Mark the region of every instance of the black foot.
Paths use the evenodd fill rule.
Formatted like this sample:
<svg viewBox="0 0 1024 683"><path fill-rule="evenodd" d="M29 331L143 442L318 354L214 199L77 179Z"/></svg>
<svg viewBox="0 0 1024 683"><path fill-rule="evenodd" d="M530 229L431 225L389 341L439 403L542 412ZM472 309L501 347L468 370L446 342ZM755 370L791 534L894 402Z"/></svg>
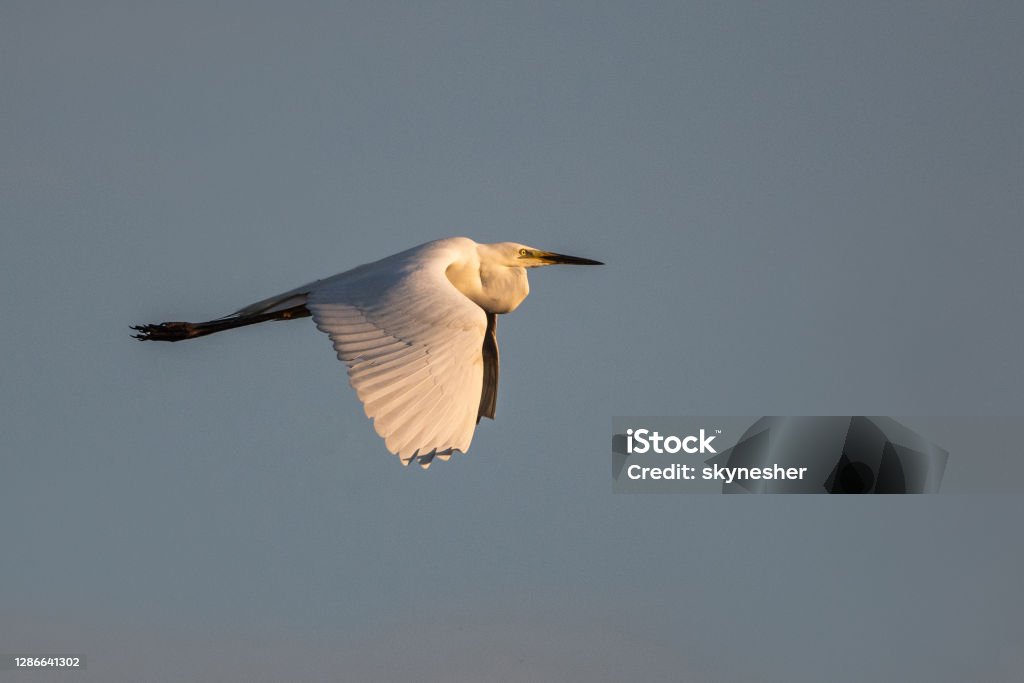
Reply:
<svg viewBox="0 0 1024 683"><path fill-rule="evenodd" d="M194 334L194 324L186 322L164 322L166 323L138 325L130 328L139 333L132 335L133 338L144 341L150 340L155 341L176 341L191 338Z"/></svg>

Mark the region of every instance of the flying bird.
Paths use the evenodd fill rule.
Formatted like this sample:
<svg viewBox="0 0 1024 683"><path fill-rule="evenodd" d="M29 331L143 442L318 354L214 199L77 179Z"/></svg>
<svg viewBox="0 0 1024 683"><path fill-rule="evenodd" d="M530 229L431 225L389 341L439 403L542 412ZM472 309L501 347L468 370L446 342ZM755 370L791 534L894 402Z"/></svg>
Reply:
<svg viewBox="0 0 1024 683"><path fill-rule="evenodd" d="M289 320L311 317L319 329L329 336L339 359L347 364L349 380L388 450L407 465L414 460L426 469L434 459L448 460L454 451L467 452L480 417L495 417L499 365L496 316L514 311L530 292L526 269L557 264L604 265L597 261L550 252L515 243L480 244L464 237L437 240L251 304L227 316L206 322L167 322L134 326L136 340L179 341L272 320Z"/></svg>

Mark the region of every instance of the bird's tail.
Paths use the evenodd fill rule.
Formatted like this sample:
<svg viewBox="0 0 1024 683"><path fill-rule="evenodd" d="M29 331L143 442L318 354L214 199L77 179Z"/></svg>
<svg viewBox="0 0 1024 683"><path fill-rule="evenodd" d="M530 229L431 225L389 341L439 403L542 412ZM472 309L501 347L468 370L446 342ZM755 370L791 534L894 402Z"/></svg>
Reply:
<svg viewBox="0 0 1024 683"><path fill-rule="evenodd" d="M285 309L264 313L248 315L234 315L210 321L196 323L188 322L168 322L139 325L130 328L138 333L133 335L134 339L172 342L200 337L227 330L273 320L288 320L311 316L311 311L304 304Z"/></svg>

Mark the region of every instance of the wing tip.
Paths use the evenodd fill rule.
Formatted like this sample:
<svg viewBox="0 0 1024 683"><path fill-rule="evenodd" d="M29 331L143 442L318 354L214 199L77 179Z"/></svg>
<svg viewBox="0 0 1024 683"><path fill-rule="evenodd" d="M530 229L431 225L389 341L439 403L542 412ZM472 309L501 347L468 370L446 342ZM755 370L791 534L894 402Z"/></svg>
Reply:
<svg viewBox="0 0 1024 683"><path fill-rule="evenodd" d="M395 454L398 458L403 467L407 467L414 462L419 465L421 469L428 470L435 460L445 462L449 461L455 452L464 453L466 452L456 448L448 448L443 450L435 450L422 454L417 451L410 455Z"/></svg>

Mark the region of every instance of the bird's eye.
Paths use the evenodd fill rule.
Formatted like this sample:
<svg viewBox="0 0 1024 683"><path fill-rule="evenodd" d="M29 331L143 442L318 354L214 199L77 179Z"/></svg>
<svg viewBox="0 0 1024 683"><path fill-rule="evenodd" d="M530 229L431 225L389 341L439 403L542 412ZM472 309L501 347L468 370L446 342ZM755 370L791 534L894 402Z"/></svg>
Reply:
<svg viewBox="0 0 1024 683"><path fill-rule="evenodd" d="M519 250L519 255L524 257L529 255L530 251L524 248Z"/></svg>

